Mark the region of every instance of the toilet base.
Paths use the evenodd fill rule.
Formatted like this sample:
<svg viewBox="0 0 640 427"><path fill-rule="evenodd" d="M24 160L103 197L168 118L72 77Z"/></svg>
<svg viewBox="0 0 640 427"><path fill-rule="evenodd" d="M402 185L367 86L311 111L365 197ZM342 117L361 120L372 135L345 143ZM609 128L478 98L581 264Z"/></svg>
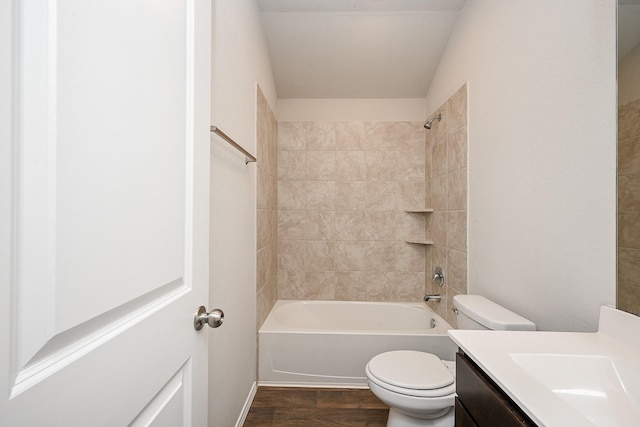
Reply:
<svg viewBox="0 0 640 427"><path fill-rule="evenodd" d="M394 408L390 408L387 424L387 427L421 427L419 426L428 427L454 427L454 412L453 407L448 407L446 415L440 416L436 418L420 418L407 415Z"/></svg>

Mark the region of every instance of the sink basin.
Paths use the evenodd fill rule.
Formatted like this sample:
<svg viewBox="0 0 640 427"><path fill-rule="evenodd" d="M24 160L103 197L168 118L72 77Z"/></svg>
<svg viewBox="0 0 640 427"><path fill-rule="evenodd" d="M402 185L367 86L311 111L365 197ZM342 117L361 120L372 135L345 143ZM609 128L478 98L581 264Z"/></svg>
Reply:
<svg viewBox="0 0 640 427"><path fill-rule="evenodd" d="M550 354L539 353L511 353L511 358L515 364L521 368L537 381L598 426L621 425L637 425L640 415L640 407L623 382L620 376L614 360L610 357L595 355Z"/></svg>
<svg viewBox="0 0 640 427"><path fill-rule="evenodd" d="M467 355L540 427L640 427L640 317L604 305L601 309L597 332L507 331L451 330L448 333L463 352Z"/></svg>

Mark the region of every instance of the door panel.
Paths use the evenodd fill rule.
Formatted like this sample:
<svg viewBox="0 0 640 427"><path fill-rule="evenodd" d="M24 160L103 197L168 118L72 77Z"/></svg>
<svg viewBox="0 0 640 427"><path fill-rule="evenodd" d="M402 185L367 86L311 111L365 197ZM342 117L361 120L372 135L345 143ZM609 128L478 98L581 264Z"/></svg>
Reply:
<svg viewBox="0 0 640 427"><path fill-rule="evenodd" d="M208 300L208 225L210 30L210 0L119 0L104 2L81 0L34 0L9 2L10 26L0 32L5 63L13 64L13 74L0 83L12 98L8 155L2 164L11 170L2 194L2 254L7 253L8 285L0 296L10 302L0 321L7 326L0 338L0 346L9 351L0 358L2 397L0 409L0 425L106 425L204 425L206 418L206 331L197 334L192 327L195 309Z"/></svg>
<svg viewBox="0 0 640 427"><path fill-rule="evenodd" d="M189 393L186 392L190 388L191 374L191 364L188 363L172 378L166 384L156 395L130 425L133 427L145 426L158 427L169 427L181 425L185 413L189 408Z"/></svg>
<svg viewBox="0 0 640 427"><path fill-rule="evenodd" d="M58 31L57 88L74 87L73 91L59 91L55 101L57 126L56 175L56 211L64 209L64 215L56 219L57 265L56 332L61 332L166 284L183 279L184 245L174 244L184 240L184 203L175 202L185 200L185 138L190 138L186 123L185 105L194 101L184 78L194 70L189 66L185 38L193 39L192 27L187 35L185 1L166 1L161 8L153 1L87 2L83 0L65 0L58 3L57 20ZM97 75L103 75L106 81L95 81ZM93 301L92 305L78 304L83 301ZM122 204L136 209L121 209Z"/></svg>

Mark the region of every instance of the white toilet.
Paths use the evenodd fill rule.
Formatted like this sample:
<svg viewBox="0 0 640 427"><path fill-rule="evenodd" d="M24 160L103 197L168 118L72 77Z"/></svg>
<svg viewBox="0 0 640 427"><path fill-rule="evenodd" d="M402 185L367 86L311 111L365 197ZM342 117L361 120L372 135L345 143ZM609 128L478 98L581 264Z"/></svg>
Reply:
<svg viewBox="0 0 640 427"><path fill-rule="evenodd" d="M390 407L387 427L411 427L415 426L454 427L455 369L454 362L441 360L433 354L407 350L396 350L374 356L366 366L366 374L371 391L383 402ZM535 324L528 320L481 296L475 295L456 295L453 300L457 316L458 329L523 330L535 330Z"/></svg>

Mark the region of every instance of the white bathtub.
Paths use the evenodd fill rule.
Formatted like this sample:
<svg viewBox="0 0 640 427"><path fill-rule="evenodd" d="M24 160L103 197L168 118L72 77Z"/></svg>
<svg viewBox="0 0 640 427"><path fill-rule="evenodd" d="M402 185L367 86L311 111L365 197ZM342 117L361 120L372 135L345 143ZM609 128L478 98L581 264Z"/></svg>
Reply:
<svg viewBox="0 0 640 427"><path fill-rule="evenodd" d="M365 365L375 355L389 350L406 349L430 352L445 360L454 360L456 347L446 333L451 326L423 303L348 302L322 301L295 301L279 300L275 305L259 331L259 382L263 385L285 385L341 387L366 387Z"/></svg>

